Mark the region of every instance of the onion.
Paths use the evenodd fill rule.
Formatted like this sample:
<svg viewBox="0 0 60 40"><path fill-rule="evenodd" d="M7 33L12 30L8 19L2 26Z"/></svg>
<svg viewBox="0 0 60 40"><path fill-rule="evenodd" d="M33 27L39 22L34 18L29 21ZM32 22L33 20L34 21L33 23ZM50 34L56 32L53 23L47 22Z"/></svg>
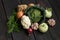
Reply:
<svg viewBox="0 0 60 40"><path fill-rule="evenodd" d="M21 11L17 12L17 15L16 15L18 19L22 17L24 13L23 11Z"/></svg>

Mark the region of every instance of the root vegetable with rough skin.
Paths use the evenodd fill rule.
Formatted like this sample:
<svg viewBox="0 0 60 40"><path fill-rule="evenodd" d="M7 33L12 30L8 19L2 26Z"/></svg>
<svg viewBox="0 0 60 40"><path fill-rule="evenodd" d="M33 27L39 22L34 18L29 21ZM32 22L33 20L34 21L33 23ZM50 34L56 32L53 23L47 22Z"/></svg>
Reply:
<svg viewBox="0 0 60 40"><path fill-rule="evenodd" d="M54 26L56 23L54 19L50 19L49 18L48 23L50 26Z"/></svg>
<svg viewBox="0 0 60 40"><path fill-rule="evenodd" d="M33 23L31 26L32 29L37 30L38 28L38 23Z"/></svg>
<svg viewBox="0 0 60 40"><path fill-rule="evenodd" d="M32 3L28 4L29 7L34 6L36 6Z"/></svg>
<svg viewBox="0 0 60 40"><path fill-rule="evenodd" d="M23 17L22 15L21 22L21 23L24 29L29 29L31 25L31 22L28 16L24 15Z"/></svg>
<svg viewBox="0 0 60 40"><path fill-rule="evenodd" d="M25 4L21 4L23 5L18 5L18 11L25 10L28 6Z"/></svg>

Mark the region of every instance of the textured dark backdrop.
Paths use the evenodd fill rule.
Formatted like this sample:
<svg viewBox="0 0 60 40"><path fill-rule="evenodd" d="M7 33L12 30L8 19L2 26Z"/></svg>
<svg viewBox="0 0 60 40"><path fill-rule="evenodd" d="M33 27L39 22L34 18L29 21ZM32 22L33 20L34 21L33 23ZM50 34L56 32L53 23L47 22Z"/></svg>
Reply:
<svg viewBox="0 0 60 40"><path fill-rule="evenodd" d="M0 40L60 40L60 0L0 0ZM31 35L32 36L29 36L25 33L23 29L22 28L20 32L13 32L13 33L8 35L7 32L7 24L6 26L7 19L11 14L12 9L14 9L18 4L19 1L21 4L24 3L28 4L29 3L33 3L38 4L38 2L41 6L46 7L51 7L53 10L53 18L56 20L56 24L54 28L49 28L49 31L47 33L43 34L39 33L38 31L34 31Z"/></svg>

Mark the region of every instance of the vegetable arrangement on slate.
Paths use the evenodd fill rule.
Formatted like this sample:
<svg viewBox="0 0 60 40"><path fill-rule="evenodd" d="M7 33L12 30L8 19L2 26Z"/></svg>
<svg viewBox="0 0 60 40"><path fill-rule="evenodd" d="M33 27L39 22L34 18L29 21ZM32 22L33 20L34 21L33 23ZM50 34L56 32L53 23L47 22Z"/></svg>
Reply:
<svg viewBox="0 0 60 40"><path fill-rule="evenodd" d="M38 30L43 33L47 32L49 27L48 25L53 26L56 24L55 20L51 18L53 14L52 13L52 9L50 8L46 8L46 9L42 7L36 5L32 3L28 4L29 5L24 4L18 5L17 10L18 11L15 10L13 11L11 16L9 18L7 23L8 29L8 33L11 33L15 31L18 32L20 30L18 26L21 25L23 25L19 27L21 27L27 31L27 33L31 34L34 30ZM48 21L45 20L48 19Z"/></svg>

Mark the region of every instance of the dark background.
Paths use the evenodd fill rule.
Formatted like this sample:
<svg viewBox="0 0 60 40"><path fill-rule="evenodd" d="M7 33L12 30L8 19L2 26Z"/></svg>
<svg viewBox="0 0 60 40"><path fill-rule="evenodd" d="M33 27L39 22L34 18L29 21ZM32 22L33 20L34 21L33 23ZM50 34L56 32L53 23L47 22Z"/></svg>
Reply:
<svg viewBox="0 0 60 40"><path fill-rule="evenodd" d="M0 0L0 40L60 40L60 0ZM11 15L11 11L16 7L17 7L17 6L20 1L21 5L22 3L29 4L27 3L32 3L39 4L44 7L51 7L53 10L53 17L56 21L56 26L55 24L54 28L49 27L49 31L47 33L43 34L39 33L38 31L34 31L31 35L32 36L28 36L23 29L19 32L14 32L11 34L7 34L7 24L6 26L7 18Z"/></svg>

